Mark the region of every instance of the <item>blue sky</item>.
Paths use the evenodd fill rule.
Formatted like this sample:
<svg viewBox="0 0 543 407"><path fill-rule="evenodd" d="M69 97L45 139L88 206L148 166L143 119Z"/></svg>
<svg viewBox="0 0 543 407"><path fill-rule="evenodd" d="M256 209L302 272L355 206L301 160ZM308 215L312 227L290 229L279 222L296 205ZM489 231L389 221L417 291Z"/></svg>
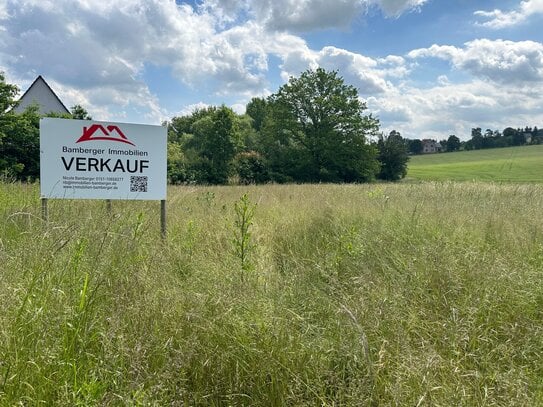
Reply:
<svg viewBox="0 0 543 407"><path fill-rule="evenodd" d="M98 120L158 124L177 115L188 114L198 107L225 103L241 114L250 98L266 96L274 92L291 77L318 66L339 72L346 82L357 87L370 112L380 119L383 131L399 130L404 137L443 139L454 133L462 139L469 139L472 126L502 130L508 126L543 126L543 0L197 0L0 0L0 67L9 82L17 84L23 92L40 73L68 107L80 103Z"/></svg>

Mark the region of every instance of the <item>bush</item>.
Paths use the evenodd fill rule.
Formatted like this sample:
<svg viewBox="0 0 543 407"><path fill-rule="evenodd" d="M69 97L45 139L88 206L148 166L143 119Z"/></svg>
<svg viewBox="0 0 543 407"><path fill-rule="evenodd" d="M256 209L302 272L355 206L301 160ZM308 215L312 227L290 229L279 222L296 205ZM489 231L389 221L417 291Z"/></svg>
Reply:
<svg viewBox="0 0 543 407"><path fill-rule="evenodd" d="M235 158L234 164L241 184L256 184L268 182L270 179L267 167L264 159L259 152L252 151L239 153Z"/></svg>

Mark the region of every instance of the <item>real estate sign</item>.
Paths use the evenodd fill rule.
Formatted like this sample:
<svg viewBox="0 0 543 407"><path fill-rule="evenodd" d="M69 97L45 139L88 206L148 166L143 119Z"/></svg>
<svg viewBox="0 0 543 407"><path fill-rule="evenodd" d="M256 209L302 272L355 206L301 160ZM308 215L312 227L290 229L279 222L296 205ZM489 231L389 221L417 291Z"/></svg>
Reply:
<svg viewBox="0 0 543 407"><path fill-rule="evenodd" d="M166 200L167 133L165 126L158 126L50 118L43 118L40 122L40 178L42 198Z"/></svg>

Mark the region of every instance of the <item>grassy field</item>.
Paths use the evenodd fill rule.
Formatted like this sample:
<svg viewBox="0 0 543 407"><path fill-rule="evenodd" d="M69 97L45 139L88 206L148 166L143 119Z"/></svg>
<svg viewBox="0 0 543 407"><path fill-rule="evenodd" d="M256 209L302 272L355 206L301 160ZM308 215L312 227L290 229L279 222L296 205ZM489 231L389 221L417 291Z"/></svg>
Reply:
<svg viewBox="0 0 543 407"><path fill-rule="evenodd" d="M458 181L482 181L505 182L543 182L543 144L534 146L529 146L478 150L449 153L412 156L408 166L407 180Z"/></svg>
<svg viewBox="0 0 543 407"><path fill-rule="evenodd" d="M169 187L167 242L160 239L158 202L114 202L111 214L101 201L50 201L50 224L41 221L37 186L0 183L0 406L32 405L341 406L543 406L543 186L537 184L444 183L236 187Z"/></svg>

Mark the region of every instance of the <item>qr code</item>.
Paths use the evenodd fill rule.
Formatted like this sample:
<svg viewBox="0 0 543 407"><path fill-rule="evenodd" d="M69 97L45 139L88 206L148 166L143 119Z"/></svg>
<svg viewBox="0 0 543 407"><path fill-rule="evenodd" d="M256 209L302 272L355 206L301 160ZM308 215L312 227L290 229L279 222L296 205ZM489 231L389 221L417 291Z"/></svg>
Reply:
<svg viewBox="0 0 543 407"><path fill-rule="evenodd" d="M148 188L148 177L146 176L131 176L130 179L130 192L147 192Z"/></svg>

